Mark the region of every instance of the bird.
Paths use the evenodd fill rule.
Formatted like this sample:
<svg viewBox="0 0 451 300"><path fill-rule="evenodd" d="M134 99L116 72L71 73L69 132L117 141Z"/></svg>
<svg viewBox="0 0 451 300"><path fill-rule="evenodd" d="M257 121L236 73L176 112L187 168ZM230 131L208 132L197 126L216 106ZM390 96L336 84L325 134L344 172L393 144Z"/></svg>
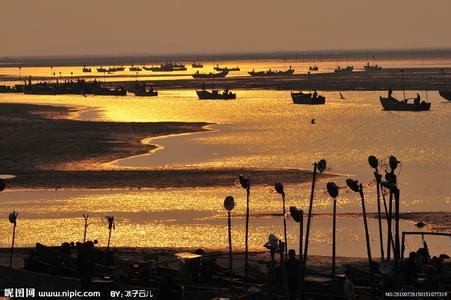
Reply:
<svg viewBox="0 0 451 300"><path fill-rule="evenodd" d="M313 119L315 118L311 119L310 123L313 124L315 124L315 119Z"/></svg>

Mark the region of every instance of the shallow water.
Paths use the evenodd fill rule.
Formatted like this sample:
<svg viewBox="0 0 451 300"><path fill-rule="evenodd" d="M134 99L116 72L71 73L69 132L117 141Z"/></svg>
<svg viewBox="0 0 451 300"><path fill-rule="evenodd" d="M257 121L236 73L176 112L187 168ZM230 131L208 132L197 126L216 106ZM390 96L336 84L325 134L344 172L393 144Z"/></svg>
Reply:
<svg viewBox="0 0 451 300"><path fill-rule="evenodd" d="M347 176L361 180L367 192L367 211L376 211L374 186L372 182L372 173L366 158L372 154L385 159L392 153L402 162L398 171L402 211L449 211L451 200L449 180L451 176L451 119L451 103L444 100L435 92L418 92L432 102L432 110L428 112L382 112L378 99L382 92L341 92L348 100L340 100L337 92L322 93L327 97L327 105L315 106L292 105L288 91L237 91L237 101L198 101L194 91L186 90L161 91L158 97L150 99L127 97L89 96L44 96L0 94L0 102L8 102L71 105L86 107L75 118L88 120L137 121L201 121L215 123L210 132L151 139L150 143L159 145L160 149L152 154L123 159L114 163L125 166L165 166L184 165L228 167L233 166L264 167L292 167L310 169L314 161L324 158L328 161L329 172L344 175L333 180L342 186ZM105 221L101 217L111 214L116 216L118 225L112 243L117 246L181 246L219 248L226 248L226 222L221 204L226 195L234 195L237 200L236 214L243 214L244 192L232 183L231 187L187 189L167 189L140 191L100 191L14 192L0 192L0 213L5 215L14 208L20 212L18 246L29 246L40 240L50 245L82 237L82 223L81 214L89 212L95 217L89 230L91 238L98 238L104 245L107 234ZM340 217L338 221L338 256L365 256L365 248L362 219ZM282 236L281 217L252 218L251 249L261 250L268 234L272 232ZM315 217L311 254L330 254L331 217ZM268 214L280 211L281 202L269 187L259 186L252 193L252 213ZM306 210L310 184L287 186L288 205L300 206ZM338 200L338 212L361 212L357 194L341 190ZM331 200L325 192L325 181L319 181L315 212L331 212ZM239 216L234 219L234 234L237 248L242 248L243 218ZM431 248L442 251L451 249L449 238L430 238ZM378 253L376 221L370 220L373 252ZM297 226L289 219L289 237L297 237ZM411 222L403 222L401 228L412 231L416 229ZM7 220L1 220L0 227L2 232L8 232ZM419 240L409 239L413 249L420 246ZM5 240L0 242L0 246L6 246L9 242ZM408 97L413 97L417 92L408 92ZM314 117L316 125L309 124ZM354 241L349 248L349 241Z"/></svg>

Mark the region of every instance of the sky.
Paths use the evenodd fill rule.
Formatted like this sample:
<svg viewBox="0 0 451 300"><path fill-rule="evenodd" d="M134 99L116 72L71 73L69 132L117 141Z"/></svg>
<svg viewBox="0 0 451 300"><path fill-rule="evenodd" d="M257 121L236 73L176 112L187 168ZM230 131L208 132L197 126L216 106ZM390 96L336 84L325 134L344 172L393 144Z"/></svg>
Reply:
<svg viewBox="0 0 451 300"><path fill-rule="evenodd" d="M451 48L451 0L281 0L277 1L259 0L34 0L28 1L0 0L0 56L105 55L224 54L233 53L285 52L319 50L398 49L427 48Z"/></svg>

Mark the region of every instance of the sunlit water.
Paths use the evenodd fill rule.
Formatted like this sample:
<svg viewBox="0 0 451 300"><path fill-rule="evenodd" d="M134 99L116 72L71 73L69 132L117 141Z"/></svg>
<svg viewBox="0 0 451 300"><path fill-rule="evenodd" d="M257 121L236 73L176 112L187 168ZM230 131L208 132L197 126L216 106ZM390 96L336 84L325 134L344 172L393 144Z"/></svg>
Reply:
<svg viewBox="0 0 451 300"><path fill-rule="evenodd" d="M148 99L129 97L68 96L0 95L0 101L8 102L71 105L84 106L83 110L75 118L88 120L137 121L202 121L215 123L209 132L152 139L150 143L159 145L161 149L151 154L123 159L113 163L120 166L181 166L185 165L227 167L238 166L271 168L288 167L311 169L312 163L324 157L328 162L329 172L344 175L333 180L342 186L346 177L358 178L365 185L368 212L376 211L374 186L372 182L372 172L367 162L367 156L373 154L383 159L394 153L402 163L398 171L401 193L401 211L449 211L451 200L450 191L451 165L450 146L451 124L450 115L451 105L434 92L420 94L432 102L432 111L419 113L382 111L378 99L382 92L341 92L348 100L340 100L336 92L323 93L327 98L327 105L315 106L292 105L288 91L237 91L237 101L198 101L194 91L186 90L160 91L159 97ZM13 209L19 210L18 246L29 246L38 241L53 244L82 238L82 213L91 213L94 222L89 228L89 237L105 245L107 234L106 223L102 218L107 215L115 215L118 227L113 234L113 246L149 246L226 248L226 221L222 203L225 196L234 195L237 201L233 223L235 249L243 249L245 196L242 189L230 183L230 187L186 189L168 189L133 191L0 192L0 213L5 216ZM362 218L340 217L338 221L338 256L366 256ZM281 216L252 217L250 241L252 250L261 250L270 232L282 237ZM280 198L267 186L257 186L252 190L251 207L252 214L264 214L281 212ZM327 216L315 216L313 224L311 253L329 255L331 239L331 218ZM287 206L294 205L306 209L310 185L287 185ZM361 212L361 206L356 194L342 190L338 198L338 212ZM318 186L314 212L331 213L331 201L324 189L326 181L321 179ZM449 252L451 244L448 238L431 238L427 240L434 252ZM378 249L377 222L370 220L372 246L376 257ZM288 222L290 244L295 248L298 230L297 226L290 218ZM9 237L9 227L6 218L0 222L1 231ZM419 239L409 239L407 246L414 250L420 246ZM402 222L402 230L416 230L412 222ZM8 245L9 239L2 239L0 246ZM408 92L408 96L414 96L417 92ZM309 124L314 117L316 125Z"/></svg>

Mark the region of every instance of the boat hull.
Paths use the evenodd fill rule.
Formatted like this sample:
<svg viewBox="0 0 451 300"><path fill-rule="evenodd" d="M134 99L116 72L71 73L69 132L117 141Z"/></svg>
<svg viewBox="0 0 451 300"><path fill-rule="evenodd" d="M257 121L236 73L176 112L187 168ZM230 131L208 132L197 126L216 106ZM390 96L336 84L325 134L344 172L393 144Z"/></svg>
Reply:
<svg viewBox="0 0 451 300"><path fill-rule="evenodd" d="M199 100L232 100L236 99L236 94L234 93L228 92L230 93L222 93L216 92L218 93L208 91L206 90L197 90L196 92L198 96Z"/></svg>
<svg viewBox="0 0 451 300"><path fill-rule="evenodd" d="M211 73L207 74L197 73L192 74L192 77L195 78L223 78L227 76L229 72L230 71L223 71L219 73Z"/></svg>
<svg viewBox="0 0 451 300"><path fill-rule="evenodd" d="M291 93L292 100L294 104L316 105L320 105L325 104L325 97L323 96L318 95L317 97L312 97L312 94L295 93Z"/></svg>
<svg viewBox="0 0 451 300"><path fill-rule="evenodd" d="M152 90L154 91L146 90L132 90L132 93L134 93L136 97L137 96L158 96L158 91Z"/></svg>
<svg viewBox="0 0 451 300"><path fill-rule="evenodd" d="M248 72L249 75L254 77L265 76L269 77L278 76L289 76L293 75L295 70L293 69L288 69L290 70L282 71L265 71L253 72L255 71Z"/></svg>
<svg viewBox="0 0 451 300"><path fill-rule="evenodd" d="M390 98L380 97L380 101L382 106L384 110L391 111L429 111L431 106L431 103L423 102L425 101L418 103L408 103L401 101L398 100L394 98Z"/></svg>
<svg viewBox="0 0 451 300"><path fill-rule="evenodd" d="M451 90L446 90L448 91L442 90L444 91L439 91L440 96L449 101L451 101Z"/></svg>

